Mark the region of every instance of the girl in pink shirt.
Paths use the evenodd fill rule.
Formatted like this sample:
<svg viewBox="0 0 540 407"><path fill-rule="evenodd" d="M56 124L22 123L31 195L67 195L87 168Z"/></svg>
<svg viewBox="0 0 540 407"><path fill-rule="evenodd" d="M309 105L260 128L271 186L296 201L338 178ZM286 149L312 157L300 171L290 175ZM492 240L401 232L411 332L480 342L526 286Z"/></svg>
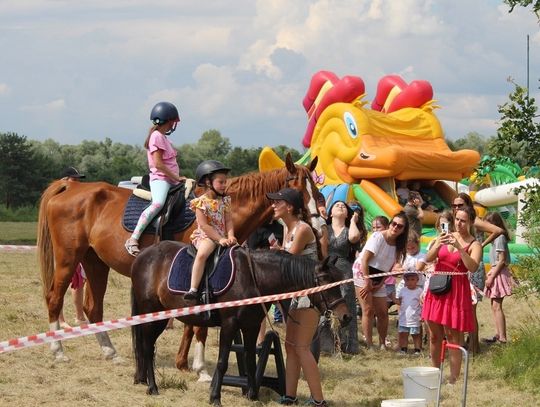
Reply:
<svg viewBox="0 0 540 407"><path fill-rule="evenodd" d="M180 182L185 181L185 177L179 175L179 167L176 160L177 153L167 136L174 132L178 123L180 120L177 108L172 104L168 102L160 102L154 106L151 112L151 118L153 125L150 129L144 145L147 150L147 156L150 172L150 186L152 198L151 204L143 211L131 236L125 243L126 250L133 256L137 256L140 250L138 242L141 235L145 229L163 207L170 187L175 185Z"/></svg>

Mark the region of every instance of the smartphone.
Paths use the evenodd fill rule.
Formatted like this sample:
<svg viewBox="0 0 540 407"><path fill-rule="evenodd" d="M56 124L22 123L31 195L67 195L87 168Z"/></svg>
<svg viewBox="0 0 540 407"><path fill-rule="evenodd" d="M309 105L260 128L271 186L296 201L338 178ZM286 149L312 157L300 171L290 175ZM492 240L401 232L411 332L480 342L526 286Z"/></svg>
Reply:
<svg viewBox="0 0 540 407"><path fill-rule="evenodd" d="M441 222L440 224L441 230L443 234L448 234L449 232L449 224L445 222Z"/></svg>
<svg viewBox="0 0 540 407"><path fill-rule="evenodd" d="M277 239L274 234L275 233L271 233L269 237L268 236L268 240L270 247L271 247L278 243Z"/></svg>

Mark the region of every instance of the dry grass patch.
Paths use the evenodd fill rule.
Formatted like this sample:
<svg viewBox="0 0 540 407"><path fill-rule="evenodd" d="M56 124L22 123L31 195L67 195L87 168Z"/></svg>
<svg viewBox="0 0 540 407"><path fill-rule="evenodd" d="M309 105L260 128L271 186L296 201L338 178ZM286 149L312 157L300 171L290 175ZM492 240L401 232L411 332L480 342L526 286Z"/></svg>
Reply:
<svg viewBox="0 0 540 407"><path fill-rule="evenodd" d="M174 366L174 358L182 332L182 325L175 321L175 328L164 333L157 343L156 371L161 394L155 397L146 396L146 386L132 384L134 371L130 333L128 329L111 331L111 338L125 363L116 365L104 360L93 335L64 342L66 353L72 360L68 363L54 364L47 345L0 355L0 406L94 406L123 407L127 405L151 407L186 406L206 405L209 397L209 384L197 382L196 374L178 372ZM326 398L335 406L379 406L382 400L402 397L402 385L401 370L408 366L430 366L429 358L400 357L394 352L366 351L359 355L322 358L320 366ZM48 325L40 287L38 267L34 254L0 253L0 341L46 331ZM470 406L506 406L516 404L524 406L540 405L540 398L536 395L514 389L491 368L491 354L487 352L471 361L468 400ZM129 280L111 271L105 302L105 320L130 315ZM251 402L241 396L241 389L224 386L221 400L227 406L277 406L278 395L268 389L261 389L260 402ZM520 301L512 298L505 302L508 319L510 337L521 324L526 324L538 303L532 309ZM217 356L218 329L210 329L207 351L208 369L212 374ZM443 387L443 406L457 406L459 402L462 388L460 384L453 387ZM488 302L480 304L481 336L489 336L493 331ZM74 312L69 294L66 298L65 314L68 321L73 320ZM302 401L310 395L305 381L300 381L299 396ZM392 316L390 338L396 343L395 320ZM230 372L237 371L235 356L230 356ZM271 373L274 369L271 357L268 365ZM283 338L283 327L277 327L279 333Z"/></svg>

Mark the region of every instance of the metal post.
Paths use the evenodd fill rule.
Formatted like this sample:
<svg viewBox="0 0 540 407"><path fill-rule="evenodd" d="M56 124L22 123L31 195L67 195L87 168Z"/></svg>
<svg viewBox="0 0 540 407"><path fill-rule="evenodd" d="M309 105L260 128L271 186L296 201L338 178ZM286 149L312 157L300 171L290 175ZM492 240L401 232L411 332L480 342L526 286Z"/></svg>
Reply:
<svg viewBox="0 0 540 407"><path fill-rule="evenodd" d="M462 401L461 405L464 407L466 406L466 400L468 380L469 358L468 351L464 348L458 345L448 343L445 339L442 344L440 362L440 376L439 387L437 393L437 402L436 406L439 407L440 403L440 395L443 379L443 369L445 354L447 348L452 349L459 349L463 354L465 363L464 372L464 382L462 396Z"/></svg>

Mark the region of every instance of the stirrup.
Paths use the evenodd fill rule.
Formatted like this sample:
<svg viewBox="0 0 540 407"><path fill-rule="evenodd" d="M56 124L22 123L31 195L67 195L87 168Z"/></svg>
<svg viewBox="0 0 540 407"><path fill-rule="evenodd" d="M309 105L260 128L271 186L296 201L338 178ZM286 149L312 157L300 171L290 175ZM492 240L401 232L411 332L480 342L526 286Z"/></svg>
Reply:
<svg viewBox="0 0 540 407"><path fill-rule="evenodd" d="M139 243L132 243L131 239L128 239L125 243L125 248L130 255L134 257L135 257L139 254L140 250L138 244Z"/></svg>

